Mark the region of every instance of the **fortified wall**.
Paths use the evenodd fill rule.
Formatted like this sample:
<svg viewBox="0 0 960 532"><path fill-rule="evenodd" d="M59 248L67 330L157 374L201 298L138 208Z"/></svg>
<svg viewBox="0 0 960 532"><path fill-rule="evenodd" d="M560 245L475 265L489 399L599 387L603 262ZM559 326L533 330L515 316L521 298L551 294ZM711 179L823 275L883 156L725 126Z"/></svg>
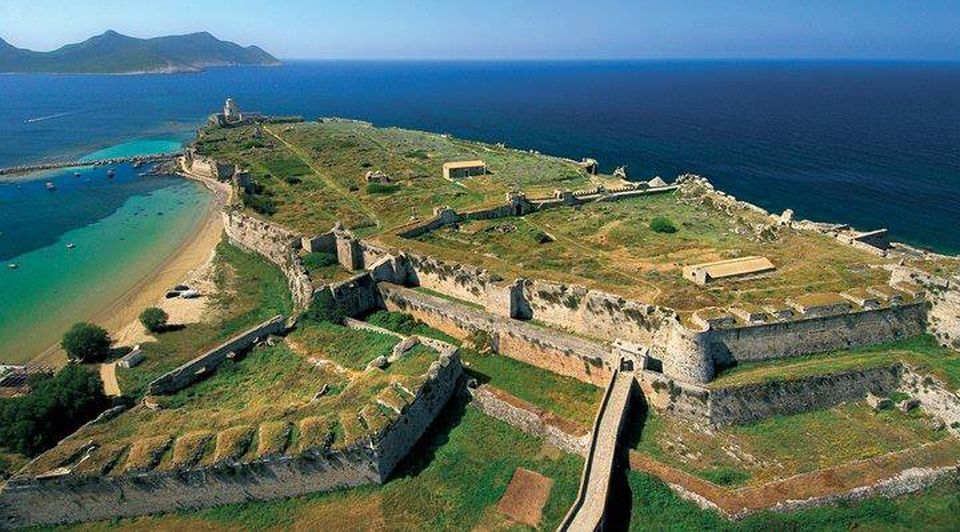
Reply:
<svg viewBox="0 0 960 532"><path fill-rule="evenodd" d="M211 158L197 154L194 149L188 149L183 153L182 162L185 170L192 174L202 177L213 179L220 181L228 180L233 176L237 169L235 165L221 162Z"/></svg>
<svg viewBox="0 0 960 532"><path fill-rule="evenodd" d="M948 279L932 275L914 268L900 266L892 268L892 281L907 285L912 284L925 292L925 296L930 302L930 309L928 315L928 329L943 346L950 347L956 350L960 350L960 278Z"/></svg>
<svg viewBox="0 0 960 532"><path fill-rule="evenodd" d="M657 372L642 371L637 379L649 405L659 411L668 413L708 426L726 426L752 423L778 415L788 415L829 408L844 402L863 400L867 393L884 396L898 390L905 382L903 365L897 364L859 369L787 380L776 380L715 389L677 381Z"/></svg>
<svg viewBox="0 0 960 532"><path fill-rule="evenodd" d="M899 305L872 309L863 309L823 316L802 317L782 321L715 328L709 326L697 331L677 322L671 322L663 344L652 346L656 357L662 357L664 374L691 383L705 383L710 381L719 368L731 366L737 363L794 357L808 354L876 344L919 335L925 331L927 310L926 301L920 300Z"/></svg>
<svg viewBox="0 0 960 532"><path fill-rule="evenodd" d="M209 466L167 471L155 471L111 477L95 473L87 476L71 474L70 470L29 477L19 476L10 479L0 492L0 528L14 528L127 517L259 500L268 500L385 482L403 457L407 455L454 393L462 374L462 366L458 354L446 352L430 368L414 399L394 422L375 435L366 437L341 449L325 447L305 450L297 455L265 458L243 463L227 462Z"/></svg>
<svg viewBox="0 0 960 532"><path fill-rule="evenodd" d="M222 213L224 228L231 242L241 247L261 255L281 269L287 279L296 309L301 311L309 307L312 300L313 290L309 275L297 252L302 242L302 237L276 224L247 215L234 208L226 208Z"/></svg>

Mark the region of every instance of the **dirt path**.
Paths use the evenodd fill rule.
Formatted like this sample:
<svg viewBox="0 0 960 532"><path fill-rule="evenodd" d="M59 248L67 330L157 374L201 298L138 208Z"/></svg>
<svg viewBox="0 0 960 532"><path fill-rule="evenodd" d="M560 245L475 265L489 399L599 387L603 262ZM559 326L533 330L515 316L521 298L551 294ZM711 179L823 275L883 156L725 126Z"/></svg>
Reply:
<svg viewBox="0 0 960 532"><path fill-rule="evenodd" d="M116 378L116 362L112 362L101 364L99 370L104 389L104 393L109 397L121 396L121 393L118 382Z"/></svg>
<svg viewBox="0 0 960 532"><path fill-rule="evenodd" d="M381 222L375 211L369 208L354 196L345 188L331 178L318 166L299 148L290 142L286 140L267 126L264 126L263 130L280 142L313 171L330 189L334 191L366 216L376 223L377 227L381 226Z"/></svg>

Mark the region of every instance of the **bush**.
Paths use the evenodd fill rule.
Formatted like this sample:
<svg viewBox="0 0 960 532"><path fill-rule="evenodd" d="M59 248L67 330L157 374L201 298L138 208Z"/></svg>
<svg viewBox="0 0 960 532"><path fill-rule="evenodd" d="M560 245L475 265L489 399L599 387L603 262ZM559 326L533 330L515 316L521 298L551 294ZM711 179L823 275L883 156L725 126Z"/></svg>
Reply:
<svg viewBox="0 0 960 532"><path fill-rule="evenodd" d="M317 322L327 322L337 324L342 324L346 316L344 309L335 299L328 288L316 293L309 309L305 312L304 317L309 320Z"/></svg>
<svg viewBox="0 0 960 532"><path fill-rule="evenodd" d="M160 332L166 325L169 318L168 314L162 309L155 307L147 307L139 316L139 320L146 329L151 332Z"/></svg>
<svg viewBox="0 0 960 532"><path fill-rule="evenodd" d="M314 271L326 267L338 264L338 260L336 256L330 253L322 252L311 252L303 257L303 265L310 271Z"/></svg>
<svg viewBox="0 0 960 532"><path fill-rule="evenodd" d="M654 217L650 223L650 229L656 232L670 234L677 232L677 228L672 221L664 217Z"/></svg>
<svg viewBox="0 0 960 532"><path fill-rule="evenodd" d="M295 185L301 183L302 183L302 179L300 176L290 175L284 178L284 179L288 184Z"/></svg>
<svg viewBox="0 0 960 532"><path fill-rule="evenodd" d="M412 315L404 313L381 310L373 313L366 317L366 321L372 324L401 334L408 335L414 334L418 322Z"/></svg>
<svg viewBox="0 0 960 532"><path fill-rule="evenodd" d="M8 450L29 456L33 456L53 447L62 439L109 407L109 402L103 393L102 383L97 373L78 365L68 365L55 376L41 378L33 383L31 393L21 397L10 399L0 399L0 444Z"/></svg>
<svg viewBox="0 0 960 532"><path fill-rule="evenodd" d="M244 204L259 213L267 216L271 216L277 212L277 208L276 203L273 198L264 195L244 193L243 198Z"/></svg>
<svg viewBox="0 0 960 532"><path fill-rule="evenodd" d="M63 337L60 345L67 353L68 357L72 360L88 363L102 361L109 355L111 340L106 330L91 323L81 322L74 325Z"/></svg>
<svg viewBox="0 0 960 532"><path fill-rule="evenodd" d="M399 184L385 184L373 182L366 185L366 189L367 193L374 194L389 194L398 191L400 187Z"/></svg>

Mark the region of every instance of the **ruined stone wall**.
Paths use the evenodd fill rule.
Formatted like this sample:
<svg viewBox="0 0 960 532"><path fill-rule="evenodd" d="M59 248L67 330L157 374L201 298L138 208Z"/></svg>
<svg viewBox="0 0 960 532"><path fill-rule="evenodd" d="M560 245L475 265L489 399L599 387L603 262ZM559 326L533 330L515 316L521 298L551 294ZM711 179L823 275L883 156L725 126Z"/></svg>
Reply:
<svg viewBox="0 0 960 532"><path fill-rule="evenodd" d="M546 442L570 453L586 456L590 443L590 435L586 432L575 434L570 428L551 421L544 412L530 405L524 405L516 401L507 401L486 386L481 386L475 389L470 390L474 405L487 415L503 421L524 432L541 438Z"/></svg>
<svg viewBox="0 0 960 532"><path fill-rule="evenodd" d="M405 312L435 328L455 337L465 338L478 331L489 336L494 350L504 355L557 373L602 386L606 383L616 362L613 353L599 345L561 332L542 328L520 321L494 315L440 298L388 283L380 283L378 287L384 304L388 310Z"/></svg>
<svg viewBox="0 0 960 532"><path fill-rule="evenodd" d="M174 369L151 382L148 387L148 394L171 394L189 386L194 382L213 371L225 360L233 354L248 347L258 340L272 334L277 334L285 329L285 317L277 316L245 331L218 346Z"/></svg>
<svg viewBox="0 0 960 532"><path fill-rule="evenodd" d="M115 477L77 477L70 475L45 478L14 478L0 489L0 528L10 528L109 519L259 500L268 500L385 482L402 458L406 456L426 431L457 389L463 371L454 347L452 352L443 352L428 370L426 382L416 391L416 397L397 420L373 438L363 439L343 449L317 449L295 457L287 456L261 459L247 463L224 464L180 471L160 471Z"/></svg>
<svg viewBox="0 0 960 532"><path fill-rule="evenodd" d="M930 275L916 269L904 267L894 267L891 282L895 284L905 282L916 283L924 289L931 306L928 315L927 328L929 332L935 336L940 344L960 351L960 279L948 279Z"/></svg>
<svg viewBox="0 0 960 532"><path fill-rule="evenodd" d="M413 284L459 299L481 305L486 307L492 291L507 289L494 284L499 280L492 276L485 270L480 268L442 261L435 258L409 254L406 256L414 273Z"/></svg>
<svg viewBox="0 0 960 532"><path fill-rule="evenodd" d="M637 379L648 405L658 411L710 426L721 426L754 423L777 415L789 415L829 408L844 402L863 400L868 392L883 396L897 390L901 383L902 365L894 364L880 367L860 369L788 380L778 380L725 388L714 389L677 381L657 372L641 371Z"/></svg>
<svg viewBox="0 0 960 532"><path fill-rule="evenodd" d="M709 390L709 418L712 425L718 426L751 423L779 415L788 415L829 408L844 402L863 400L868 392L884 396L898 389L902 366L895 365L853 370L826 375L820 375L791 380L774 381L729 388Z"/></svg>
<svg viewBox="0 0 960 532"><path fill-rule="evenodd" d="M948 390L942 382L935 378L922 375L909 365L903 365L900 386L900 390L919 400L922 409L928 413L942 420L954 435L960 435L960 398L955 391Z"/></svg>
<svg viewBox="0 0 960 532"><path fill-rule="evenodd" d="M428 369L428 381L418 390L416 399L405 409L402 415L379 439L376 444L377 448L378 467L381 477L381 482L385 482L398 464L410 451L431 425L436 417L456 391L462 375L462 364L454 346L448 346L454 351L442 352L437 360Z"/></svg>
<svg viewBox="0 0 960 532"><path fill-rule="evenodd" d="M222 212L225 231L231 242L243 248L258 253L280 268L286 277L296 309L301 311L309 307L312 300L313 290L309 275L296 250L302 243L302 237L276 224L255 218L234 209L227 209Z"/></svg>
<svg viewBox="0 0 960 532"><path fill-rule="evenodd" d="M232 177L236 171L236 166L232 164L219 162L211 158L197 154L194 150L187 150L183 156L183 165L185 170L192 174L199 176L223 181Z"/></svg>
<svg viewBox="0 0 960 532"><path fill-rule="evenodd" d="M375 282L369 272L365 272L347 280L329 285L326 289L330 290L334 298L348 316L359 316L382 306Z"/></svg>
<svg viewBox="0 0 960 532"><path fill-rule="evenodd" d="M523 298L531 317L540 321L566 328L581 334L610 340L619 339L646 345L651 344L658 333L667 323L676 319L676 315L672 310L629 300L603 292L576 285L566 285L538 280L523 281Z"/></svg>
<svg viewBox="0 0 960 532"><path fill-rule="evenodd" d="M696 331L674 322L657 338L653 348L655 356L662 359L664 373L671 377L693 383L705 383L712 379L716 369L739 362L769 360L869 345L915 336L924 333L927 309L924 301L898 306L834 315L736 327Z"/></svg>
<svg viewBox="0 0 960 532"><path fill-rule="evenodd" d="M84 480L69 478L9 482L0 493L0 528L10 528L95 520L103 520L258 500L269 500L380 482L374 451L361 445L349 450L328 452L315 459L303 457L264 460L248 464L215 467L179 472L159 472L113 478L95 478Z"/></svg>

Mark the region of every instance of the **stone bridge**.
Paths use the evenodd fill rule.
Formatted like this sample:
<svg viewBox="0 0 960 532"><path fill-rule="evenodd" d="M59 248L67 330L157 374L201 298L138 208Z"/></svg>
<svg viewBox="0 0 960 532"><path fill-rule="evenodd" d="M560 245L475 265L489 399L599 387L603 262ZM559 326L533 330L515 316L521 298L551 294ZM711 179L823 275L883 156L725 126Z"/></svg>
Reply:
<svg viewBox="0 0 960 532"><path fill-rule="evenodd" d="M558 528L558 532L592 532L602 528L621 430L624 424L635 380L632 361L622 360L616 368L606 389L604 397L594 423L589 451L582 476L577 498Z"/></svg>

